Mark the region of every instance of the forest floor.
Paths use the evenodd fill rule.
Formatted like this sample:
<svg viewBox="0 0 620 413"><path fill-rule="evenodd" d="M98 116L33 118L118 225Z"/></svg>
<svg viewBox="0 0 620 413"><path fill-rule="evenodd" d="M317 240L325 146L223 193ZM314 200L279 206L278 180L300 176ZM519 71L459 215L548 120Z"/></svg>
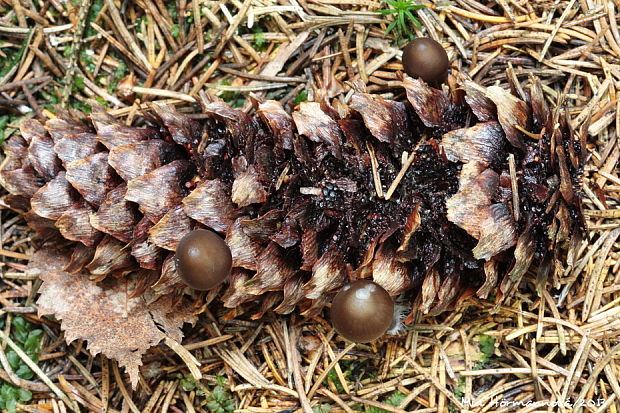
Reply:
<svg viewBox="0 0 620 413"><path fill-rule="evenodd" d="M542 289L537 289L536 272L530 270L517 291L494 312L492 300L469 299L452 311L433 317L418 313L404 334L353 347L335 334L326 318L268 315L258 321L245 314L230 320L215 303L186 335L183 344L202 364L203 381L194 381L183 362L165 346L156 347L145 358L140 383L134 392L115 362L89 354L81 340L67 345L57 322L37 316L36 292L41 282L24 271L38 241L19 216L5 209L0 216L1 261L0 300L0 408L33 412L64 412L77 403L83 411L136 412L173 411L306 412L445 412L568 411L617 412L620 407L620 151L620 107L616 87L620 87L620 35L617 23L618 0L488 0L440 0L421 3L420 9L408 0L269 0L0 0L0 141L15 133L21 118L52 116L58 104L88 112L95 101L107 107L113 115L131 122L149 102L163 101L190 108L201 91L215 95L244 111L252 111L247 95L279 100L288 108L315 97L315 88L329 84L334 94L347 93L355 82L365 82L369 91L391 97L398 82L402 47L410 36L433 37L447 49L453 70L464 72L483 85L506 85L509 66L524 86L532 75L541 79L548 104L564 106L578 135L587 137L590 158L584 172L583 201L589 230L582 240L568 246L566 257ZM7 346L7 337L25 351L19 354ZM35 361L35 368L26 364L25 358ZM421 22L416 28L409 15Z"/></svg>

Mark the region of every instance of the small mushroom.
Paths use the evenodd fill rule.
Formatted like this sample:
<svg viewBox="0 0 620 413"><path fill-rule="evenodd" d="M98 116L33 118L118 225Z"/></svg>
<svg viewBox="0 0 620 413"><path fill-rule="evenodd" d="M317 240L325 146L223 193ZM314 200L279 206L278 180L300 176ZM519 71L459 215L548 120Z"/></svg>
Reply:
<svg viewBox="0 0 620 413"><path fill-rule="evenodd" d="M416 78L420 78L429 83L434 82L441 82L446 78L449 62L448 56L444 48L435 40L428 38L416 38L407 44L403 50L402 62L405 72L410 76Z"/></svg>
<svg viewBox="0 0 620 413"><path fill-rule="evenodd" d="M175 255L176 265L177 270L181 278L187 286L197 290L208 290L217 286L221 283L229 276L232 266L232 259L231 252L229 248L222 238L212 231L203 229L198 229L190 232L181 239L177 247Z"/></svg>
<svg viewBox="0 0 620 413"><path fill-rule="evenodd" d="M331 309L331 315L332 325L339 334L351 341L360 343L373 341L386 333L392 323L394 311L394 302L386 290L378 284L368 280L358 280L343 287L334 298Z"/></svg>

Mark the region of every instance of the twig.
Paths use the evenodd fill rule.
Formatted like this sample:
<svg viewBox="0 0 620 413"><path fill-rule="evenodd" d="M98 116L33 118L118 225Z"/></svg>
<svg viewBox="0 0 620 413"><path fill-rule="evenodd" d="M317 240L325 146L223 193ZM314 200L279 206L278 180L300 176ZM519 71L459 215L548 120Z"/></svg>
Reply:
<svg viewBox="0 0 620 413"><path fill-rule="evenodd" d="M120 15L119 11L114 2L114 0L105 0L105 4L108 6L108 10L113 21L116 27L122 36L124 40L128 43L129 47L135 54L138 58L142 64L147 70L147 72L151 72L152 68L146 57L135 41L133 37L124 24Z"/></svg>
<svg viewBox="0 0 620 413"><path fill-rule="evenodd" d="M538 59L539 63L543 60L552 42L559 30L562 26L563 21L567 18L568 14L572 11L573 6L576 0L570 0L570 3L566 7L564 11L556 23L556 24L545 43Z"/></svg>
<svg viewBox="0 0 620 413"><path fill-rule="evenodd" d="M110 395L110 386L109 361L105 355L101 354L100 356L101 360L101 396L102 408L103 412L107 411L109 403Z"/></svg>
<svg viewBox="0 0 620 413"><path fill-rule="evenodd" d="M132 92L149 95L172 98L192 103L196 103L196 99L186 94L178 92L163 89L147 88L135 86L131 88Z"/></svg>
<svg viewBox="0 0 620 413"><path fill-rule="evenodd" d="M356 412L352 409L339 397L326 388L325 388L318 390L318 393L322 394L328 397L345 410L346 413L354 413Z"/></svg>
<svg viewBox="0 0 620 413"><path fill-rule="evenodd" d="M177 354L181 358L188 368L194 379L198 380L202 379L202 374L198 368L201 364L188 350L176 341L171 338L166 336L164 340L165 344Z"/></svg>
<svg viewBox="0 0 620 413"><path fill-rule="evenodd" d="M436 377L432 376L428 373L417 363L406 354L405 357L417 371L424 375L426 379L430 380L433 385L441 392L447 396L460 410L465 409L461 402L457 399L453 393L449 391L446 387L441 385Z"/></svg>
<svg viewBox="0 0 620 413"><path fill-rule="evenodd" d="M51 34L66 31L74 27L72 23L68 24L43 28L43 32L47 34ZM9 27L4 26L0 26L0 33L5 32L3 33L18 34L28 34L30 30L29 28Z"/></svg>
<svg viewBox="0 0 620 413"><path fill-rule="evenodd" d="M382 185L380 177L378 170L378 162L376 158L374 148L366 141L366 146L370 156L371 164L371 169L373 177L374 184L378 199L379 198L383 198L383 192Z"/></svg>
<svg viewBox="0 0 620 413"><path fill-rule="evenodd" d="M338 354L336 356L330 363L316 379L314 384L308 393L308 398L312 398L317 391L321 385L323 381L327 376L329 372L349 351L355 347L355 343L351 343L342 351Z"/></svg>
<svg viewBox="0 0 620 413"><path fill-rule="evenodd" d="M270 82L298 83L303 83L307 80L301 77L270 76L258 74L249 73L235 70L224 67L220 67L220 71L231 74L238 77Z"/></svg>
<svg viewBox="0 0 620 413"><path fill-rule="evenodd" d="M74 77L77 69L77 64L82 42L82 38L88 15L92 2L92 0L83 0L80 5L77 21L77 25L75 28L73 35L72 48L68 66L64 80L65 85L62 94L61 105L66 106L73 88Z"/></svg>
<svg viewBox="0 0 620 413"><path fill-rule="evenodd" d="M136 413L140 413L140 411L134 403L124 383L121 375L119 370L118 363L114 362L112 364L112 368L116 383L122 395L127 406L132 412Z"/></svg>
<svg viewBox="0 0 620 413"><path fill-rule="evenodd" d="M0 369L0 379L12 383L21 388L23 388L33 392L46 392L50 389L48 387L42 384L22 379L16 376L10 376L6 370ZM4 351L0 345L0 352Z"/></svg>
<svg viewBox="0 0 620 413"><path fill-rule="evenodd" d="M519 196L518 189L519 191L518 185L515 160L514 154L510 153L508 157L509 165L509 169L511 181L511 186L513 202L514 221L518 222L520 218L520 211Z"/></svg>
<svg viewBox="0 0 620 413"><path fill-rule="evenodd" d="M369 400L354 396L350 396L351 400L370 406L387 411L397 413L408 413L404 410L387 404Z"/></svg>
<svg viewBox="0 0 620 413"><path fill-rule="evenodd" d="M125 46L117 40L111 35L98 25L92 21L91 26L115 47L133 63L145 73L147 73L150 71L144 64L144 63L137 58L125 48Z"/></svg>
<svg viewBox="0 0 620 413"><path fill-rule="evenodd" d="M6 91L23 86L41 83L46 82L52 80L52 77L48 76L40 76L42 77L37 77L18 81L14 82L7 83L1 86L0 87L0 92Z"/></svg>
<svg viewBox="0 0 620 413"><path fill-rule="evenodd" d="M412 164L414 160L416 155L415 149L409 156L396 177L390 186L385 196L385 200L389 200L393 194L404 176L409 168Z"/></svg>
<svg viewBox="0 0 620 413"><path fill-rule="evenodd" d="M18 385L20 379L14 372L9 363L7 357L6 359L6 354L2 346L0 346L0 364L4 370L2 371L8 379L8 381L16 385ZM5 311L7 310L2 310Z"/></svg>
<svg viewBox="0 0 620 413"><path fill-rule="evenodd" d="M293 325L290 329L290 339L288 340L289 348L286 350L290 352L292 365L288 368L292 368L294 379L295 387L297 391L301 405L303 409L304 413L312 413L312 409L309 402L307 395L305 393L297 353L296 345L297 341L295 335L295 328Z"/></svg>
<svg viewBox="0 0 620 413"><path fill-rule="evenodd" d="M0 249L0 255L9 257L22 260L30 260L31 256L27 254L20 253L3 249Z"/></svg>
<svg viewBox="0 0 620 413"><path fill-rule="evenodd" d="M532 374L532 368L497 368L495 369L465 370L458 373L462 376L480 376L487 375L510 374ZM547 375L556 376L561 374L553 370L545 369L538 369L535 374L542 375Z"/></svg>

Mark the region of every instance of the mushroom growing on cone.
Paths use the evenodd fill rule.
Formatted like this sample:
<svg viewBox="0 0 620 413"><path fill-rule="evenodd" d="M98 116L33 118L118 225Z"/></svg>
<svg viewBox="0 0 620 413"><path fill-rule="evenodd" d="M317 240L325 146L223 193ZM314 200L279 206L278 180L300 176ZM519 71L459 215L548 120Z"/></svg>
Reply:
<svg viewBox="0 0 620 413"><path fill-rule="evenodd" d="M44 123L29 119L22 124L20 133L5 144L6 158L0 168L0 181L9 193L2 202L22 214L30 226L49 242L64 240L65 271L95 281L134 279L132 297L147 295L151 303L165 296L184 300L181 280L175 269L174 252L181 238L193 229L206 228L221 234L231 251L233 269L220 297L225 307L234 308L248 303L257 318L270 309L282 315L298 307L303 314L317 313L347 281L370 278L394 296L404 293L426 314L439 314L467 296L506 298L532 264L538 267L543 280L561 257L562 247L583 224L578 187L586 150L561 108L548 109L538 79L531 79L529 87L513 84L509 91L498 86L483 87L458 72L449 76L446 91L432 88L423 81L406 77L402 82L407 100L395 101L362 92L354 93L346 106L341 99L304 102L291 115L276 101L255 102L255 115L249 115L218 100L202 99L202 115L193 119L169 106L154 106L146 127L128 127L99 109L88 116L62 113ZM43 277L42 291L53 291L55 279ZM43 312L55 312L40 303Z"/></svg>

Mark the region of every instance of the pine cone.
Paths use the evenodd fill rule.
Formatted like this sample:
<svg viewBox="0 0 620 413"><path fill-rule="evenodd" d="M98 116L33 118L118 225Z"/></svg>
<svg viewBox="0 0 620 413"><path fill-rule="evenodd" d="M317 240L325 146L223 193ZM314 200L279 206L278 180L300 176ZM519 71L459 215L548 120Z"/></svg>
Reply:
<svg viewBox="0 0 620 413"><path fill-rule="evenodd" d="M123 125L99 108L81 122L80 115L63 113L43 124L33 119L22 123L21 133L5 144L6 158L0 168L0 181L9 193L3 203L22 213L28 224L47 240L71 240L71 256L67 271L88 270L95 281L147 269L136 295L148 290L156 295L178 294L182 285L175 271L174 251L181 237L194 228L207 227L223 235L233 255L233 272L221 298L226 308L261 301L256 318L273 308L276 313L289 313L298 305L305 314L320 311L334 291L351 279L371 277L392 295L407 294L424 313L438 314L469 295L506 297L531 265L538 265L543 280L561 257L561 247L583 224L578 187L586 152L584 142L576 137L563 110L547 108L538 79L533 79L525 90L513 83L511 92L496 86L484 88L459 73L453 73L444 92L407 76L402 82L407 101L394 101L362 92L353 94L348 105L339 100L302 103L291 115L276 101L255 102L255 115L249 115L217 100L203 101L201 115L190 117L169 106L154 105L142 128Z"/></svg>

